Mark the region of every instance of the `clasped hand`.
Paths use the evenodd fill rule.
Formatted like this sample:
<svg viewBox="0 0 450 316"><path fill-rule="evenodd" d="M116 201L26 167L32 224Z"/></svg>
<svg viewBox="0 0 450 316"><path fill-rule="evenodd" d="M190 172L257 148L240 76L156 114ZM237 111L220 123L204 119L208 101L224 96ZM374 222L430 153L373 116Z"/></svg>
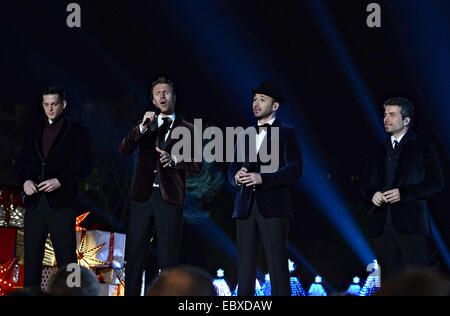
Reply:
<svg viewBox="0 0 450 316"><path fill-rule="evenodd" d="M247 169L243 167L236 173L235 177L235 181L237 185L243 184L247 187L258 185L262 185L262 178L260 173L249 173Z"/></svg>
<svg viewBox="0 0 450 316"><path fill-rule="evenodd" d="M47 193L53 192L61 187L61 185L58 179L54 178L47 180L39 184L35 184L33 181L29 180L26 181L23 186L24 190L25 193L29 196L43 191Z"/></svg>
<svg viewBox="0 0 450 316"><path fill-rule="evenodd" d="M384 203L393 204L398 202L401 200L400 193L399 189L393 189L383 193L379 192L375 193L372 199L372 203L376 206L378 207L380 206Z"/></svg>

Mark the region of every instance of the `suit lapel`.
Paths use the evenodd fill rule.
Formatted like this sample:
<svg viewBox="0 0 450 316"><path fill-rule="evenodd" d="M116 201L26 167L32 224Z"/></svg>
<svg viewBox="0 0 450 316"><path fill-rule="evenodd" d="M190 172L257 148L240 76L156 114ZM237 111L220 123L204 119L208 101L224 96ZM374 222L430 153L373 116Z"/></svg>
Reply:
<svg viewBox="0 0 450 316"><path fill-rule="evenodd" d="M70 127L72 124L72 122L69 117L66 117L64 120L63 126L55 139L48 153L47 158L48 159L61 144L64 140L67 134L70 129Z"/></svg>
<svg viewBox="0 0 450 316"><path fill-rule="evenodd" d="M271 153L271 145L273 138L272 130L270 129L268 129L268 133L266 137L267 143L267 148L269 156ZM281 124L280 120L276 119L272 125L271 127L275 127L280 128ZM280 138L280 134L278 132L278 134Z"/></svg>
<svg viewBox="0 0 450 316"><path fill-rule="evenodd" d="M400 150L399 158L397 164L394 177L394 184L398 186L401 178L404 173L403 171L404 171L408 164L409 163L408 158L412 156L410 150L411 152L411 145L415 139L417 137L416 136L412 131L408 131L407 133L402 140L400 144L401 147Z"/></svg>
<svg viewBox="0 0 450 316"><path fill-rule="evenodd" d="M40 127L36 129L35 142L35 149L39 156L42 161L44 161L43 146L42 147L43 141L43 131L45 127L45 124L41 124L41 126Z"/></svg>
<svg viewBox="0 0 450 316"><path fill-rule="evenodd" d="M266 150L266 154L270 156L271 155L272 133L271 128L267 128L267 133L261 145L260 150L265 146ZM281 124L281 123L279 119L276 119L272 125L271 127L276 127L280 128ZM259 151L257 156L258 158L258 164L259 168L262 164L266 164L263 162L261 162Z"/></svg>

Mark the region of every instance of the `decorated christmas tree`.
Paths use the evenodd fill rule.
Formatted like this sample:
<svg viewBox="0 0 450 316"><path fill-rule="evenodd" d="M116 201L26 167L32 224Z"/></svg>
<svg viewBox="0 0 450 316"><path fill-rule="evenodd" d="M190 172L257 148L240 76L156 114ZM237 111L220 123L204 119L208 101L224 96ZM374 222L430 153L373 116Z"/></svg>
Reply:
<svg viewBox="0 0 450 316"><path fill-rule="evenodd" d="M217 279L214 280L213 283L217 290L218 296L231 296L231 292L229 287L227 283L224 278L224 270L220 269L217 272Z"/></svg>
<svg viewBox="0 0 450 316"><path fill-rule="evenodd" d="M311 286L308 292L308 296L327 296L327 294L321 283L322 283L322 279L320 276L316 276L315 279L315 281Z"/></svg>

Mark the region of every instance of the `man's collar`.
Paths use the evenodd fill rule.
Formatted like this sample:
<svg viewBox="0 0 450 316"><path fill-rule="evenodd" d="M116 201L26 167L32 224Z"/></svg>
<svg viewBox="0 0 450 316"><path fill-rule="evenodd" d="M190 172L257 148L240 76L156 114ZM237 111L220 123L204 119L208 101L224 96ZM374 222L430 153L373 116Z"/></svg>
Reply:
<svg viewBox="0 0 450 316"><path fill-rule="evenodd" d="M392 144L395 142L393 141L397 141L400 145L402 139L403 139L408 132L408 129L405 133L400 136L401 137L396 138L392 135L390 138Z"/></svg>
<svg viewBox="0 0 450 316"><path fill-rule="evenodd" d="M274 121L275 123L276 117L274 117L274 118L267 122L266 124L273 125ZM264 124L260 124L259 121L257 125L259 126L262 126Z"/></svg>
<svg viewBox="0 0 450 316"><path fill-rule="evenodd" d="M66 114L62 113L59 117L54 120L52 120L47 117L46 118L46 124L47 122L49 126L55 125L53 124L57 123L65 118Z"/></svg>
<svg viewBox="0 0 450 316"><path fill-rule="evenodd" d="M397 140L401 146L404 146L405 145L416 138L417 136L410 128L402 137ZM388 148L392 149L393 147L393 142L395 139L394 137L394 140L391 136L387 138L386 138L384 142L384 145Z"/></svg>
<svg viewBox="0 0 450 316"><path fill-rule="evenodd" d="M166 117L170 118L172 122L170 127L172 127L173 124L175 120L175 113L170 114L172 115L164 116L165 117ZM162 115L158 115L158 127L160 127L163 123L163 116Z"/></svg>

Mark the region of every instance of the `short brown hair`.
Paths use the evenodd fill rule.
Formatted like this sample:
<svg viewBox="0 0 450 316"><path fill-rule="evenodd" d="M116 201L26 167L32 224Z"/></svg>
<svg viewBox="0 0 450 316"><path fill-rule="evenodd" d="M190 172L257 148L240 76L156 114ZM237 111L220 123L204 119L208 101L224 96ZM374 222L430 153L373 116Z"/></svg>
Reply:
<svg viewBox="0 0 450 316"><path fill-rule="evenodd" d="M56 86L52 86L48 87L43 90L42 91L42 96L47 95L58 95L60 101L64 101L66 97L66 94L64 89L60 87Z"/></svg>
<svg viewBox="0 0 450 316"><path fill-rule="evenodd" d="M162 76L160 77L158 77L158 79L152 82L151 91L150 90L151 94L153 100L153 91L154 87L158 84L168 84L171 88L173 95L176 96L176 93L175 86L172 80L166 77Z"/></svg>
<svg viewBox="0 0 450 316"><path fill-rule="evenodd" d="M397 106L401 107L401 114L403 119L407 117L411 119L409 126L412 126L412 122L414 118L414 107L413 103L406 98L402 97L397 97L388 100L384 103L383 107L385 110L387 106Z"/></svg>

